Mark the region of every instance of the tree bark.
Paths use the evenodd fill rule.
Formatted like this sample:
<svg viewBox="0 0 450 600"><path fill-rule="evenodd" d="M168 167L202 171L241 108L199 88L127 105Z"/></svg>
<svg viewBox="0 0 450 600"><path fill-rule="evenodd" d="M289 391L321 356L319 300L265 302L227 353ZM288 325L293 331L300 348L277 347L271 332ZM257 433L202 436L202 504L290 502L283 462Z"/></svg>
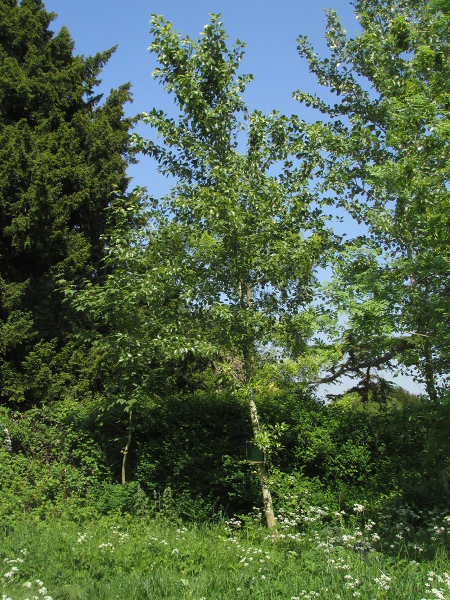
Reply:
<svg viewBox="0 0 450 600"><path fill-rule="evenodd" d="M251 383L254 364L254 354L253 343L249 343L243 349L244 364L246 381L247 386L250 388L249 394L250 400L250 414L254 439L256 440L260 430L258 414ZM269 529L276 529L276 521L273 508L273 504L269 486L267 470L265 463L260 463L257 465L259 481L261 486L266 522ZM240 292L241 308L251 308L251 289L248 283L246 287L246 299L244 296L244 287L241 281L239 287Z"/></svg>
<svg viewBox="0 0 450 600"><path fill-rule="evenodd" d="M268 528L272 529L276 527L276 522L274 514L272 498L269 487L268 480L267 469L265 463L261 463L257 465L258 471L258 475L262 491L265 515ZM254 438L256 439L257 435L259 432L259 424L256 404L254 400L253 391L250 391L250 412Z"/></svg>
<svg viewBox="0 0 450 600"><path fill-rule="evenodd" d="M429 397L431 402L435 403L438 399L438 395L436 389L434 373L432 362L431 354L431 350L429 342L427 338L424 344L424 357L425 365L424 363L425 380L427 393Z"/></svg>
<svg viewBox="0 0 450 600"><path fill-rule="evenodd" d="M131 443L132 429L132 410L130 410L129 414L129 418L128 435L127 442L123 451L122 472L122 485L125 485L126 481L126 477L125 470L126 460L129 449Z"/></svg>

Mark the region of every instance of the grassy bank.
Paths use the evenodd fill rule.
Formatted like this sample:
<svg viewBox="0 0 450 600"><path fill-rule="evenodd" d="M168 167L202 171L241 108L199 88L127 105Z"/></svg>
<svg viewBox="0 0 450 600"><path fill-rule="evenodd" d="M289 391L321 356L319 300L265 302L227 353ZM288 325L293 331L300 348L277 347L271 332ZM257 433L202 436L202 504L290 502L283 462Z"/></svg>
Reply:
<svg viewBox="0 0 450 600"><path fill-rule="evenodd" d="M51 521L24 521L2 531L0 550L2 599L21 600L27 599L64 600L192 598L197 600L248 598L307 599L320 598L347 599L357 597L369 599L388 598L441 599L450 597L450 564L448 552L450 536L450 516L434 510L422 515L406 508L369 517L360 505L355 505L351 516L312 506L302 512L279 516L278 534L272 535L259 524L258 514L224 523L186 526L168 521L109 516L94 522L77 523L63 519Z"/></svg>

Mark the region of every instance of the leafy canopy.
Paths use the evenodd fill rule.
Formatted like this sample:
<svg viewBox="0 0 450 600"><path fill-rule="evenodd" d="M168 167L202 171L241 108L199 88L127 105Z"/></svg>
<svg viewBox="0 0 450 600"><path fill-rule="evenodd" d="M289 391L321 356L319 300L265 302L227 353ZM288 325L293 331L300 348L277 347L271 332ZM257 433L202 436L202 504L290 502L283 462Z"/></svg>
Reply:
<svg viewBox="0 0 450 600"><path fill-rule="evenodd" d="M175 118L155 109L143 115L143 120L154 128L158 137L146 140L134 136L137 147L157 160L161 173L175 177L175 184L161 206L168 216L168 227L182 233L193 274L185 293L192 306L203 314L210 325L212 334L224 347L242 354L253 353L256 344L276 341L294 350L295 342L302 343L311 332L312 317L301 310L313 299L315 280L314 271L324 259L324 251L329 245L330 235L318 205L318 198L308 185L314 168L293 167L294 156L301 157L306 148L294 134L302 125L274 112L266 116L256 110L249 112L242 95L252 76L236 74L245 48L240 41L230 48L226 44L227 38L219 15L213 15L197 39L183 38L162 17L153 15L151 32L154 38L149 50L156 54L160 65L153 74L173 97L178 114Z"/></svg>
<svg viewBox="0 0 450 600"><path fill-rule="evenodd" d="M331 56L322 60L317 57L305 37L299 38L299 53L309 61L310 69L322 84L330 87L337 97L336 104L331 104L306 93L295 93L298 99L319 109L329 120L313 126L324 134L316 138L316 145L326 158L322 190L336 194L337 203L367 227L367 235L350 242L336 267L336 281L331 291L332 303L349 316L342 339L343 351L348 350L350 336L354 349L362 351L358 361L367 365L386 362L390 358L396 358L406 367L414 366L425 383L430 397L436 399L438 381L444 386L448 375L449 324L449 163L448 159L449 83L449 12L446 3L418 0L384 1L366 0L354 4L362 32L353 39L348 39L334 11L329 11L326 37Z"/></svg>

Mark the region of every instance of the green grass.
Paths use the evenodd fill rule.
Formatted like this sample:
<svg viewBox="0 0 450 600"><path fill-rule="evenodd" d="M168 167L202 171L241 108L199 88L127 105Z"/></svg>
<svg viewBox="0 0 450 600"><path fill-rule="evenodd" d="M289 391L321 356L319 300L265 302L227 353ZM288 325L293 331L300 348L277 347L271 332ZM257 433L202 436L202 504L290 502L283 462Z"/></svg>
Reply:
<svg viewBox="0 0 450 600"><path fill-rule="evenodd" d="M190 599L200 600L252 598L269 599L351 599L405 598L412 600L450 598L450 565L447 553L450 525L445 513L433 512L418 516L409 510L381 514L376 524L356 509L352 516L329 514L326 509L310 507L308 511L279 516L278 535L274 536L251 519L213 525L179 525L160 520L150 520L112 516L81 524L63 520L33 522L25 520L0 532L0 583L4 600L45 599L59 600L134 599Z"/></svg>

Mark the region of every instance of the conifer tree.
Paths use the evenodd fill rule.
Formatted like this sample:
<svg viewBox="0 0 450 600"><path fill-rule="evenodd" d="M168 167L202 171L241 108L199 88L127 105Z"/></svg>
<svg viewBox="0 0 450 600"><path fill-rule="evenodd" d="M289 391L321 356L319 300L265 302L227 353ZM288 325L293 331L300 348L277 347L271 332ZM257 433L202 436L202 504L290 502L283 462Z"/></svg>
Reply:
<svg viewBox="0 0 450 600"><path fill-rule="evenodd" d="M30 405L56 397L71 384L83 361L83 351L77 358L70 338L75 317L70 306L62 304L62 292L56 290L59 277L74 282L97 277L104 252L100 236L105 231L106 211L113 190L124 193L127 187L126 167L132 159L129 144L130 119L124 118L124 104L130 100L129 84L112 91L105 100L96 91L102 67L114 52L114 48L87 58L74 55L74 44L65 26L56 36L49 28L55 15L47 12L40 0L0 0L0 278L1 294L0 317L0 400Z"/></svg>

